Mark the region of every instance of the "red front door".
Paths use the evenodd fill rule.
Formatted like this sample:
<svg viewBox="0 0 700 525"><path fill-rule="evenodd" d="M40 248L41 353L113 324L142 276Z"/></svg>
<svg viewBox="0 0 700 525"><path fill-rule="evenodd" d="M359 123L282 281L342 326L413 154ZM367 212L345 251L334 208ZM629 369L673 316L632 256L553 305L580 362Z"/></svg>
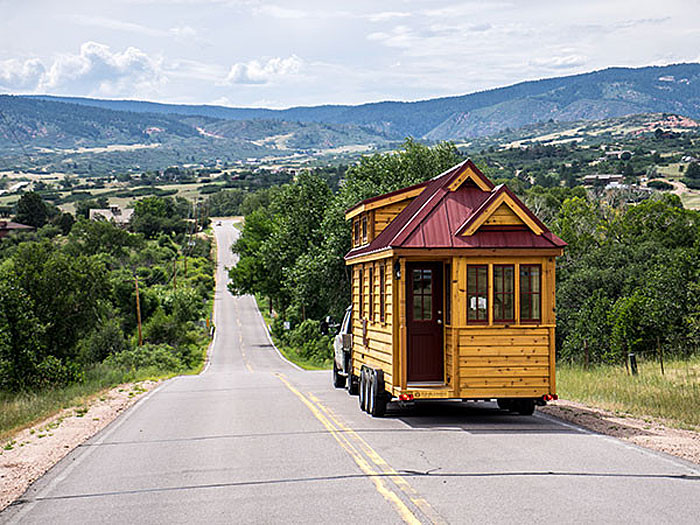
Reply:
<svg viewBox="0 0 700 525"><path fill-rule="evenodd" d="M442 263L434 262L416 262L406 264L407 276L406 280L407 290L407 382L444 382L443 323L443 304Z"/></svg>

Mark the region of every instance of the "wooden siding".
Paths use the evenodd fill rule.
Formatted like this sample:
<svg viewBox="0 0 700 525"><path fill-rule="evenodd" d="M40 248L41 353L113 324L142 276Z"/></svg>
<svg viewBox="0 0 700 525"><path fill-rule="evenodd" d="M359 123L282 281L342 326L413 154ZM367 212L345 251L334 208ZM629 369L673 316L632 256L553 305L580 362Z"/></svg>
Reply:
<svg viewBox="0 0 700 525"><path fill-rule="evenodd" d="M491 216L484 222L484 225L493 226L503 226L524 225L523 221L505 204L501 204L499 208L495 210Z"/></svg>
<svg viewBox="0 0 700 525"><path fill-rule="evenodd" d="M388 225L411 201L412 199L408 200L405 200L384 206L371 212L373 216L373 222L374 228L373 237L376 238Z"/></svg>
<svg viewBox="0 0 700 525"><path fill-rule="evenodd" d="M391 259L382 261L353 265L352 299L353 309L352 329L353 337L353 347L352 358L354 375L359 375L362 364L384 370L384 377L388 389L393 385L394 369L394 353L393 330L392 324L394 307L393 290L393 281L391 267ZM385 317L384 322L380 322L380 265L384 265L385 283ZM374 290L372 295L374 302L371 318L369 304L370 296L369 289L371 285ZM360 299L364 302L364 317L360 319ZM365 284L362 288L359 278L361 268ZM373 268L373 283L369 281L370 269ZM363 326L366 321L366 339Z"/></svg>

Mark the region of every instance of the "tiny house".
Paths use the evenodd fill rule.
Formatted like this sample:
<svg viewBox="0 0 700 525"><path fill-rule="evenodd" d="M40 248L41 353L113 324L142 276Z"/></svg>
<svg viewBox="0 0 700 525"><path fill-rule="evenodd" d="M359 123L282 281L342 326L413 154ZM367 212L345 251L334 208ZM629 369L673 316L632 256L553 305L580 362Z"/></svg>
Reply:
<svg viewBox="0 0 700 525"><path fill-rule="evenodd" d="M345 363L333 372L345 375L349 392L359 393L361 408L375 415L382 415L389 400L412 401L426 399L497 399L500 407L529 415L536 406L556 397L555 368L555 259L567 244L555 235L504 185L494 186L469 159L426 182L359 202L346 212L346 219L352 221L352 247L345 257L352 274L351 336Z"/></svg>

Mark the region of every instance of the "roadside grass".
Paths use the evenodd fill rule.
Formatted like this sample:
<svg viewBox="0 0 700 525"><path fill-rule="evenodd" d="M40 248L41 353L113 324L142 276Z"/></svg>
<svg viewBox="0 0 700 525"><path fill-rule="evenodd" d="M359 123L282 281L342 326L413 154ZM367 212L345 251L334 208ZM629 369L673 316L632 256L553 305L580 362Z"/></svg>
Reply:
<svg viewBox="0 0 700 525"><path fill-rule="evenodd" d="M0 392L0 440L4 440L11 435L40 421L54 415L63 409L82 405L112 388L121 384L150 380L165 379L177 375L177 373L163 371L153 367L133 371L128 371L103 364L99 364L87 370L83 382L44 391L14 393Z"/></svg>
<svg viewBox="0 0 700 525"><path fill-rule="evenodd" d="M284 357L295 364L306 370L329 370L332 363L330 359L320 363L314 360L310 360L300 355L297 350L285 345L270 333L274 344ZM258 309L262 315L265 322L268 327L268 332L272 322L272 318L269 313L269 302L268 298L260 296L257 293L255 297Z"/></svg>
<svg viewBox="0 0 700 525"><path fill-rule="evenodd" d="M600 366L585 370L579 366L560 364L557 370L557 389L561 398L579 402L616 412L626 413L639 417L656 417L666 419L672 426L696 430L700 429L700 355L688 360L673 360L665 363L665 375L661 374L659 363L655 361L643 361L639 363L639 375L635 376L628 375L624 367Z"/></svg>

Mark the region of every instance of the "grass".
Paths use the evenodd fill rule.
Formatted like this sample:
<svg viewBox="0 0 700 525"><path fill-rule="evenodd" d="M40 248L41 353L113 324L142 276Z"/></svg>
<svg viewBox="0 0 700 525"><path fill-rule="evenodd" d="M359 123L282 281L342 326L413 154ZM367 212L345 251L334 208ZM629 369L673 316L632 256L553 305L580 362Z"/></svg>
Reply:
<svg viewBox="0 0 700 525"><path fill-rule="evenodd" d="M287 346L283 344L275 337L271 334L272 339L274 344L284 357L295 364L306 370L328 370L331 366L331 359L321 363L314 360L310 360L300 355L296 349ZM266 324L269 328L272 322L272 318L269 313L269 302L268 298L260 296L256 294L255 298L258 308L261 313Z"/></svg>
<svg viewBox="0 0 700 525"><path fill-rule="evenodd" d="M109 367L101 364L87 370L85 380L81 383L69 385L65 387L29 393L0 393L0 439L4 439L16 432L32 425L57 413L63 409L84 405L95 397L120 384L151 379L161 379L171 377L178 374L154 369L143 369L135 371L126 371ZM78 414L82 409L76 408Z"/></svg>
<svg viewBox="0 0 700 525"><path fill-rule="evenodd" d="M559 365L557 373L557 391L562 398L576 401L616 412L624 412L639 417L650 416L666 419L674 426L683 428L700 429L700 356L686 361L676 360L665 363L665 375L661 374L660 367L657 361L639 362L639 376L630 376L623 367L604 366L594 367L587 371L578 366Z"/></svg>

